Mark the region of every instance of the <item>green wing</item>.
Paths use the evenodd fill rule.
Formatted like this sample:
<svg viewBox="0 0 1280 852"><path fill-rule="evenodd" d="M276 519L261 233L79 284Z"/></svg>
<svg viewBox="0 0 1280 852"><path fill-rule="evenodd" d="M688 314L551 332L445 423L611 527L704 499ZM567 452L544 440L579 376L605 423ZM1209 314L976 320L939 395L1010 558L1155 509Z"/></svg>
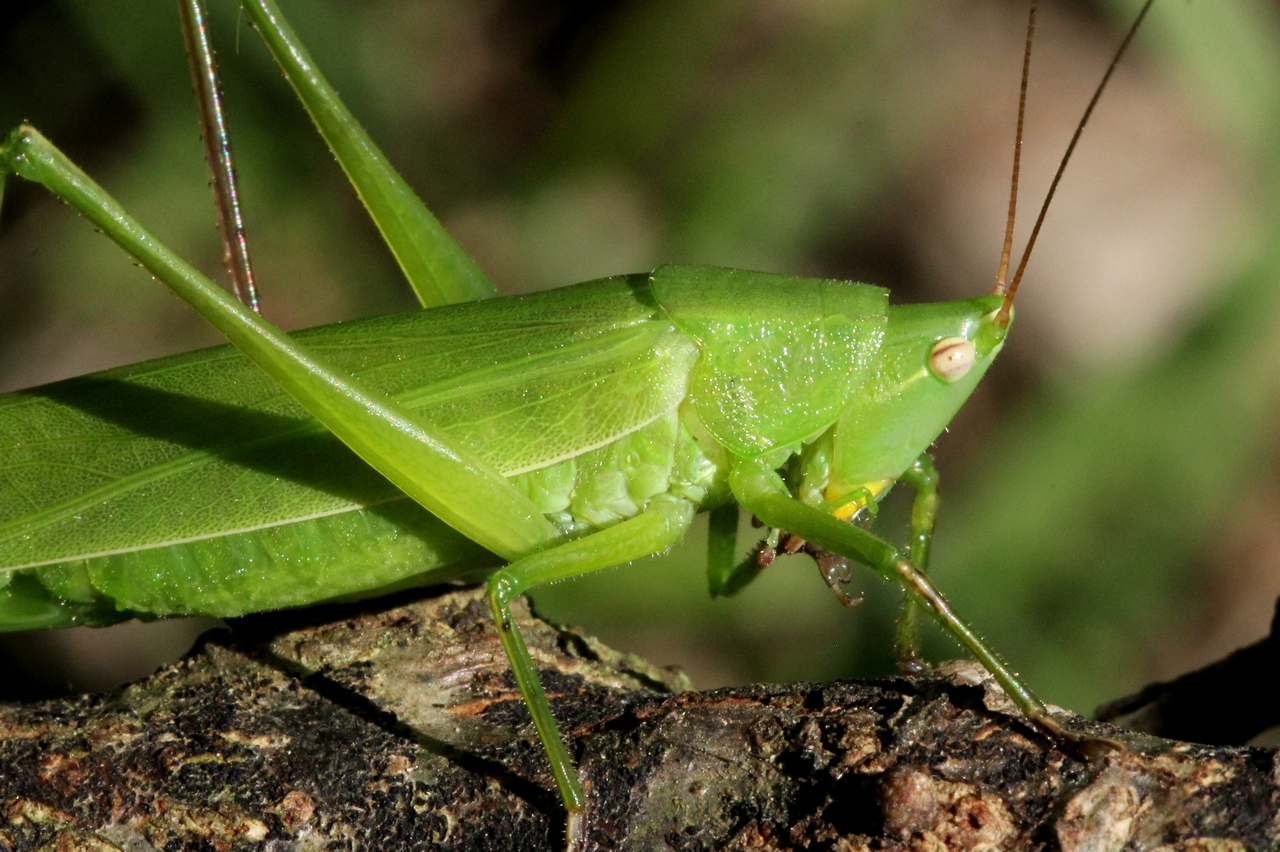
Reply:
<svg viewBox="0 0 1280 852"><path fill-rule="evenodd" d="M245 359L226 346L87 376L0 397L0 566L9 569L62 564L69 569L58 593L73 599L93 594L76 588L83 570L122 607L159 613L185 609L223 614L309 602L400 581L411 564L422 570L454 561L475 548L418 508L342 446ZM656 312L643 275L589 283L556 291L328 326L299 333L297 340L439 424L508 475L549 465L639 429L679 403L697 347ZM265 591L258 585L265 576L278 576L279 591ZM44 585L58 584L55 566L41 574Z"/></svg>

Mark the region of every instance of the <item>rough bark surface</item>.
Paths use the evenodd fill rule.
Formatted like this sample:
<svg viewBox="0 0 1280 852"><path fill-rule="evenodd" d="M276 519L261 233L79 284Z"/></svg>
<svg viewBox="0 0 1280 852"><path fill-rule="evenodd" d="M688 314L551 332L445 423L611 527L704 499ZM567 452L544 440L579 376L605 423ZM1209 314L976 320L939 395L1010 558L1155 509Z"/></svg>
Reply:
<svg viewBox="0 0 1280 852"><path fill-rule="evenodd" d="M241 622L233 635L214 634L182 662L108 695L0 707L0 849L368 849L547 850L561 847L562 815L542 753L511 679L481 592L469 589L443 592L375 611L330 611L324 623L304 624L278 614ZM701 693L684 690L680 677L522 615L522 625L590 794L590 839L596 849L673 850L813 849L818 850L1062 849L1067 850L1242 850L1280 847L1280 767L1275 749L1197 746L1074 720L1076 728L1122 739L1130 748L1090 760L1061 750L1030 729L977 666L957 662L910 680L754 686Z"/></svg>

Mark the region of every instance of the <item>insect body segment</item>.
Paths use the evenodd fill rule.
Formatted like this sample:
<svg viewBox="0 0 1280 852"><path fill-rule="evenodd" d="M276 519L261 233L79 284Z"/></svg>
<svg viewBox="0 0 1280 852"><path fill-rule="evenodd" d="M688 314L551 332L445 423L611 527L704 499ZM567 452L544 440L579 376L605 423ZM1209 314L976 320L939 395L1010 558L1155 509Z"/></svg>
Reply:
<svg viewBox="0 0 1280 852"><path fill-rule="evenodd" d="M893 306L889 310L886 336L877 358L877 368L855 394L833 428L829 481L820 485L823 498L831 502L861 487L877 495L901 476L936 439L974 389L1003 345L1005 331L994 327L994 315L1001 301L995 296L945 303ZM939 340L963 340L974 347L973 363L963 376L947 382L930 370L931 355Z"/></svg>
<svg viewBox="0 0 1280 852"><path fill-rule="evenodd" d="M752 458L791 451L801 443L813 439L833 423L874 370L888 320L888 292L882 288L844 282L789 277L729 269L673 266L660 268L652 275L653 294L674 323L700 343L701 356L689 386L689 399L709 433L733 455Z"/></svg>

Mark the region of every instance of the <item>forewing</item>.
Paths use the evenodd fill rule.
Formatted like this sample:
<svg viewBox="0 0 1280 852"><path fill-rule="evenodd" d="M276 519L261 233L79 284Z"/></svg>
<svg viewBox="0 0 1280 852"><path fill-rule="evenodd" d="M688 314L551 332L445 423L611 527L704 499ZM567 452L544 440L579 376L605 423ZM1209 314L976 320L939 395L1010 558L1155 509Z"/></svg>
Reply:
<svg viewBox="0 0 1280 852"><path fill-rule="evenodd" d="M319 518L401 499L401 494L332 437L237 352L222 347L123 368L0 397L0 567L13 568L160 546ZM443 426L506 474L538 467L639 428L679 402L695 349L656 314L643 279L612 279L546 293L329 326L297 334L298 341Z"/></svg>

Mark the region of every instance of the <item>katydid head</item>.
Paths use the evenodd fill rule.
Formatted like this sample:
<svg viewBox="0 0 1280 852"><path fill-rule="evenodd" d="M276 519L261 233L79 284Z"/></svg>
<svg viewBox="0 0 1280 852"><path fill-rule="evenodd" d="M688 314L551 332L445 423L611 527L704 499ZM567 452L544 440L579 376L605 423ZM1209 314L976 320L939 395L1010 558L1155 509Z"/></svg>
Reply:
<svg viewBox="0 0 1280 852"><path fill-rule="evenodd" d="M825 483L821 497L839 504L835 514L846 518L894 482L941 433L973 390L1003 344L1013 317L1013 301L1052 198L1084 128L1123 53L1127 49L1153 0L1147 0L1114 56L1078 124L1053 179L1014 274L1009 278L1028 76L1035 17L1034 1L1029 15L1023 63L1007 225L996 285L991 296L947 303L892 307L878 372L850 404L830 432L830 443L819 442L809 454L825 475L814 478Z"/></svg>
<svg viewBox="0 0 1280 852"><path fill-rule="evenodd" d="M830 476L823 497L836 501L863 487L872 496L887 487L937 438L975 388L1004 343L1008 326L998 321L1003 298L992 295L969 300L890 307L887 330L875 376L856 395L832 429L829 451ZM850 514L858 504L847 504Z"/></svg>

